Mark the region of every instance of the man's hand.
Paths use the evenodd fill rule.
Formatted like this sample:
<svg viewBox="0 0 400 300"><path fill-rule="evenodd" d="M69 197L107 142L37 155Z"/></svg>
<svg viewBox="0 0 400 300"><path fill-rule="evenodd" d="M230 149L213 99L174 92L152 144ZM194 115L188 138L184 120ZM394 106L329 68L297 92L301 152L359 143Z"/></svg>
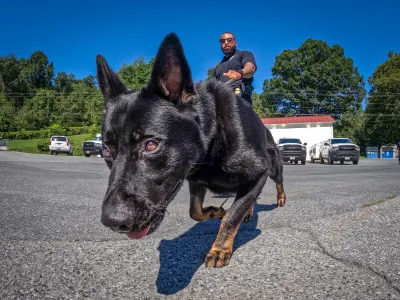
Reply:
<svg viewBox="0 0 400 300"><path fill-rule="evenodd" d="M230 79L232 79L236 80L242 78L241 73L237 72L233 70L230 70L226 73L224 73L222 74Z"/></svg>

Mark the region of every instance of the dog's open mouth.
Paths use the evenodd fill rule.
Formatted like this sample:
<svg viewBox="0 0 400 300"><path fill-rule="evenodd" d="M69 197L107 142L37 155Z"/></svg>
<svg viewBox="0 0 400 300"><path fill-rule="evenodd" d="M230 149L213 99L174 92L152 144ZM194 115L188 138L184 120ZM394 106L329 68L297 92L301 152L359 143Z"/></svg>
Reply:
<svg viewBox="0 0 400 300"><path fill-rule="evenodd" d="M125 234L131 239L140 239L147 235L153 231L158 227L160 215L159 214L155 214L145 225L138 228L137 227L135 231L126 232Z"/></svg>
<svg viewBox="0 0 400 300"><path fill-rule="evenodd" d="M165 212L165 208L161 208L163 209L158 209L153 212L153 215L144 227L139 227L142 229L133 231L127 232L124 233L131 239L140 239L152 232L157 228L163 218ZM172 198L176 194L183 182L183 180L179 180L176 184L173 189L170 197Z"/></svg>
<svg viewBox="0 0 400 300"><path fill-rule="evenodd" d="M149 232L151 224L149 224L143 229L139 231L132 232L126 233L127 236L132 239L140 239L142 238Z"/></svg>

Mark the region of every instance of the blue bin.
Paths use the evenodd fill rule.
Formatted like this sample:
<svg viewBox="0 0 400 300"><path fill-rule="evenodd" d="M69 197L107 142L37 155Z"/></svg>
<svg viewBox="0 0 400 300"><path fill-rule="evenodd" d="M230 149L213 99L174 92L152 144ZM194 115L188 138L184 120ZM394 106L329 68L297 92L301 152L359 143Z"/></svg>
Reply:
<svg viewBox="0 0 400 300"><path fill-rule="evenodd" d="M382 147L381 158L384 159L393 159L394 157L394 155L395 151L393 147L389 147L386 146Z"/></svg>
<svg viewBox="0 0 400 300"><path fill-rule="evenodd" d="M378 147L376 146L372 147L366 147L366 158L369 159L377 159L378 157Z"/></svg>

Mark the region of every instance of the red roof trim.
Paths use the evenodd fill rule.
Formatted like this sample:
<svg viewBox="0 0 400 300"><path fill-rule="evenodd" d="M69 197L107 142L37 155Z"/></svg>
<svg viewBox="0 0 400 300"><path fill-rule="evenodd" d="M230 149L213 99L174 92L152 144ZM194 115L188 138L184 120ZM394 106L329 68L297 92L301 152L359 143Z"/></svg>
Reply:
<svg viewBox="0 0 400 300"><path fill-rule="evenodd" d="M326 115L322 116L306 116L290 117L268 118L262 118L261 120L263 124L288 124L309 123L333 123L336 121L329 115Z"/></svg>

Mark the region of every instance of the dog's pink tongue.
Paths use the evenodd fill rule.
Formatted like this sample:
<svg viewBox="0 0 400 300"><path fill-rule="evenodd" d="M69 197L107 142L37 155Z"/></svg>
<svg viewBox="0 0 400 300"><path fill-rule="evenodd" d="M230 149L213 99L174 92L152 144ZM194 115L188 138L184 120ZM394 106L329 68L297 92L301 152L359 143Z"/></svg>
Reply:
<svg viewBox="0 0 400 300"><path fill-rule="evenodd" d="M127 233L127 236L132 239L140 239L144 237L148 232L150 228L150 225L148 226L141 231L137 232L133 232Z"/></svg>

